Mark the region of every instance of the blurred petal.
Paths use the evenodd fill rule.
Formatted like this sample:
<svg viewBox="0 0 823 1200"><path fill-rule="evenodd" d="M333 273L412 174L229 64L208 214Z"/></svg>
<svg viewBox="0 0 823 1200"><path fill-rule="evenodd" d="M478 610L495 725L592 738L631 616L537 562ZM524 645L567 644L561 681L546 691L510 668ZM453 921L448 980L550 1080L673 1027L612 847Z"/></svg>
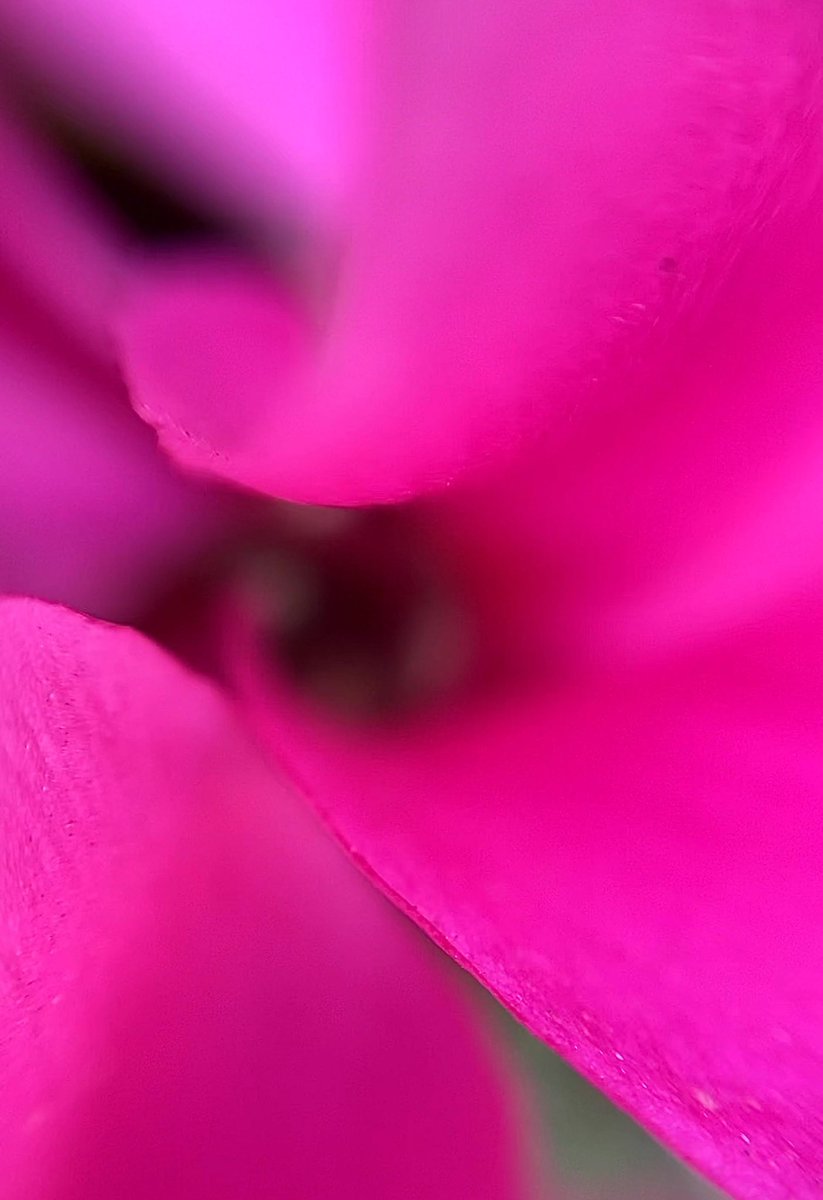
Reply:
<svg viewBox="0 0 823 1200"><path fill-rule="evenodd" d="M171 572L202 549L224 518L216 499L175 475L128 406L121 379L111 359L109 328L113 295L123 263L122 246L64 172L5 118L0 117L0 197L3 219L0 235L0 438L5 454L0 484L0 589L58 600L115 619L131 619Z"/></svg>
<svg viewBox="0 0 823 1200"><path fill-rule="evenodd" d="M466 578L463 588L492 610L493 636L528 662L554 670L558 655L576 669L665 657L763 616L808 588L807 580L823 571L823 424L821 420L823 290L818 265L823 255L821 222L787 216L756 236L730 272L709 320L685 322L672 344L678 361L620 412L590 414L552 445L522 456L520 463L434 497L419 509L429 537L448 545L448 558ZM227 259L179 257L152 267L138 282L122 323L124 360L133 400L174 459L192 469L265 484L271 446L291 462L302 494L337 498L347 490L345 456L319 473L312 454L298 461L304 447L282 404L312 351L292 306L261 271ZM397 435L400 454L410 439Z"/></svg>
<svg viewBox="0 0 823 1200"><path fill-rule="evenodd" d="M456 985L410 928L363 883L239 733L216 694L137 635L31 601L0 603L2 829L2 1100L0 1116L4 1196L32 1199L187 1197L247 1200L257 1197L508 1200L527 1194L511 1089Z"/></svg>
<svg viewBox="0 0 823 1200"><path fill-rule="evenodd" d="M137 278L118 322L124 372L137 413L157 431L161 445L174 461L192 471L244 483L266 470L271 445L291 435L283 428L279 409L282 396L298 386L309 365L310 342L295 304L261 267L237 257L212 252L167 256L145 268Z"/></svg>
<svg viewBox="0 0 823 1200"><path fill-rule="evenodd" d="M0 163L3 167L0 185L0 274L14 280L14 286L28 300L34 300L84 347L100 352L108 337L106 324L122 249L113 228L74 183L58 161L22 132L5 108L0 108Z"/></svg>
<svg viewBox="0 0 823 1200"><path fill-rule="evenodd" d="M390 498L449 483L465 468L496 461L535 437L562 432L583 410L629 405L666 358L666 341L687 312L704 312L751 231L804 199L823 168L819 132L823 24L819 4L784 0L742 5L733 0L649 0L640 3L490 0L470 6L426 0L389 9L381 62L380 140L375 152L318 389L322 402L302 408L300 430L290 429L283 489L296 485L286 473L292 462L316 457L317 495L329 499ZM271 478L282 464L274 447Z"/></svg>
<svg viewBox="0 0 823 1200"><path fill-rule="evenodd" d="M355 134L355 114L365 31L358 0L307 0L299 5L263 0L159 3L136 0L5 0L0 18L8 44L49 84L63 87L62 103L73 105L83 120L139 148L161 169L201 195L272 217L288 195L319 213L337 212L349 186Z"/></svg>
<svg viewBox="0 0 823 1200"><path fill-rule="evenodd" d="M423 5L390 7L380 19L370 112L377 125L359 180L335 299L315 366L287 388L276 370L256 394L257 419L246 403L247 440L221 443L212 405L199 414L187 450L179 439L174 451L235 481L291 498L334 504L393 499L448 484L466 468L495 464L536 439L562 435L587 412L630 409L657 376L675 377L692 366L695 350L679 340L682 321L708 317L737 256L767 231L809 218L809 199L823 168L819 145L821 18L818 4L779 0L748 7L724 0L670 0L645 4L485 3L466 9L428 0ZM193 313L182 300L197 284L163 298L150 288L126 328L127 358L140 409L160 425L184 424L197 410L198 388L180 389L173 367L163 385L163 350L145 349L156 326L215 345L199 370L237 358L262 378L273 349L251 333L249 344L221 334L219 290Z"/></svg>
<svg viewBox="0 0 823 1200"><path fill-rule="evenodd" d="M765 628L745 628L714 652L667 670L631 672L589 683L562 675L474 696L432 716L382 731L341 724L307 711L240 625L230 634L227 650L252 719L290 766L364 870L532 1029L684 1158L738 1198L813 1200L823 1177L823 877L823 747L820 734L821 603L819 593Z"/></svg>

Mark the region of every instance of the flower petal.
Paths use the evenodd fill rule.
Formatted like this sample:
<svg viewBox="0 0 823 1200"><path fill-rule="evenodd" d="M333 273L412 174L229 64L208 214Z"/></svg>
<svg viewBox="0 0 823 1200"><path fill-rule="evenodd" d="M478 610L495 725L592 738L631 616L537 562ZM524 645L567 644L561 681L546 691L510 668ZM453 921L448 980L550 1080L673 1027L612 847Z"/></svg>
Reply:
<svg viewBox="0 0 823 1200"><path fill-rule="evenodd" d="M390 6L379 23L369 107L376 124L358 180L337 291L316 364L288 388L277 373L256 394L257 413L242 444L221 444L204 410L202 467L279 496L330 503L393 499L447 484L466 469L498 463L535 439L560 436L587 411L624 411L665 371L670 378L691 366L695 349L678 341L681 322L708 316L738 254L776 225L804 214L823 169L819 148L821 21L817 4L777 1L744 8L725 0L631 4L485 3L459 9L431 0L414 6ZM172 368L163 386L161 352L145 351L152 329L165 323L214 346L200 372L237 356L242 369L271 360L271 346L221 335L218 292L196 312L151 295L126 326L127 358L140 409L166 425L197 410L197 388L181 394ZM186 459L199 455L194 436Z"/></svg>
<svg viewBox="0 0 823 1200"><path fill-rule="evenodd" d="M211 200L230 204L258 217L274 215L288 196L318 214L337 213L350 185L363 31L359 4L346 0L307 0L299 5L261 0L230 4L220 0L205 5L183 0L170 4L121 0L115 5L97 0L6 0L1 17L5 40L49 86L62 86L61 105L73 107L83 121L132 144L173 179Z"/></svg>
<svg viewBox="0 0 823 1200"><path fill-rule="evenodd" d="M240 626L230 636L228 651L252 719L293 770L364 870L528 1025L677 1152L740 1200L813 1200L823 1180L823 881L823 746L820 735L821 607L818 594L766 629L745 627L722 648L674 668L631 671L589 682L561 677L506 690L382 732L361 731L306 712Z"/></svg>
<svg viewBox="0 0 823 1200"><path fill-rule="evenodd" d="M5 462L0 480L0 590L62 601L113 619L132 619L165 583L168 575L201 550L226 521L222 503L171 470L130 408L111 355L109 325L113 292L124 263L123 246L56 163L42 153L42 149L0 114L0 172L3 178L0 247L0 438Z"/></svg>
<svg viewBox="0 0 823 1200"><path fill-rule="evenodd" d="M788 217L755 235L730 272L709 320L685 323L676 340L678 369L651 382L643 396L611 414L589 414L576 428L510 466L436 496L420 507L421 518L462 573L475 573L462 589L496 605L494 632L533 667L538 658L552 671L558 654L577 671L609 661L612 666L681 652L784 604L823 569L823 504L821 498L823 356L817 333L823 314L821 222ZM262 272L226 258L167 258L143 276L124 318L124 357L134 401L173 458L190 468L265 483L270 446L277 444L303 495L347 495L346 455L315 477L316 460L310 454L300 463L303 442L284 414L279 393L289 393L310 351L292 308Z"/></svg>
<svg viewBox="0 0 823 1200"><path fill-rule="evenodd" d="M261 469L271 441L289 435L280 426L278 407L280 397L297 387L309 364L310 343L296 304L259 265L223 252L168 254L141 270L117 323L124 372L136 412L157 431L161 445L174 461L194 472L243 483Z"/></svg>
<svg viewBox="0 0 823 1200"><path fill-rule="evenodd" d="M16 292L7 294L0 279L0 311L4 316L0 340L0 440L6 449L0 489L0 584L6 590L65 602L113 619L135 618L180 567L205 547L226 519L217 501L174 475L127 407L118 379L104 367L80 360L45 329L20 321Z"/></svg>
<svg viewBox="0 0 823 1200"><path fill-rule="evenodd" d="M0 1116L4 1195L23 1198L161 1197L242 1198L281 1196L500 1198L527 1195L511 1088L458 988L408 926L361 881L290 793L239 734L218 695L131 631L102 626L32 601L3 601L0 606L2 828L2 1100Z"/></svg>
<svg viewBox="0 0 823 1200"><path fill-rule="evenodd" d="M0 157L3 185L0 195L0 274L14 280L17 290L60 323L78 344L99 354L109 341L107 322L115 281L120 267L123 247L113 226L81 191L64 166L16 123L0 93Z"/></svg>
<svg viewBox="0 0 823 1200"><path fill-rule="evenodd" d="M583 422L575 435L472 488L457 488L429 505L425 519L449 545L451 561L472 563L475 577L470 585L479 596L497 597L497 626L532 664L540 658L548 671L559 652L573 672L630 669L639 662L693 653L698 644L735 637L742 626L764 622L819 590L823 572L823 349L818 333L823 317L823 288L818 265L823 257L823 228L819 221L788 222L759 239L737 260L709 323L682 331L682 370L659 378L632 410Z"/></svg>

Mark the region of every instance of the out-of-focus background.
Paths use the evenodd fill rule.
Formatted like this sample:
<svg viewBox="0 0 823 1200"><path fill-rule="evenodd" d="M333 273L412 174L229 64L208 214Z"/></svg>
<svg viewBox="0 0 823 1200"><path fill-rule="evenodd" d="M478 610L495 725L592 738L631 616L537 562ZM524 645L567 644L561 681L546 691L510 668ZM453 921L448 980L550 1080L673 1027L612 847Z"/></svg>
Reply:
<svg viewBox="0 0 823 1200"><path fill-rule="evenodd" d="M497 1010L500 1026L528 1080L540 1114L546 1144L551 1146L553 1178L563 1180L580 1200L661 1200L672 1198L706 1200L723 1195L677 1161L633 1121L505 1013Z"/></svg>

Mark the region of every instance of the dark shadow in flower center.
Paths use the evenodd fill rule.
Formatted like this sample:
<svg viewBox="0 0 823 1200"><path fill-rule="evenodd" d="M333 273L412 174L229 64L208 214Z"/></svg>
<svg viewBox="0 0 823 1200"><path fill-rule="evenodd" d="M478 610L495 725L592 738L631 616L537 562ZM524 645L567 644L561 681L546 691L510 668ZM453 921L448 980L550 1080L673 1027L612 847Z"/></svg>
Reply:
<svg viewBox="0 0 823 1200"><path fill-rule="evenodd" d="M404 508L387 507L356 511L277 505L276 537L242 565L243 592L260 630L266 653L273 656L273 664L310 701L345 718L376 721L396 721L447 700L466 683L473 655L474 638L470 616L449 570Z"/></svg>

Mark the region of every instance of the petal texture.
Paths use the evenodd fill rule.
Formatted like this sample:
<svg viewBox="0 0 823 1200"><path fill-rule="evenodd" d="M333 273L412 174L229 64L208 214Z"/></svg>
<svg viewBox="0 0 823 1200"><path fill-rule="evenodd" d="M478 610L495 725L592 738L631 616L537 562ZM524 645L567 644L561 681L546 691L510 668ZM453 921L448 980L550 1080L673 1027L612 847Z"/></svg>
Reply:
<svg viewBox="0 0 823 1200"><path fill-rule="evenodd" d="M381 734L341 728L296 703L288 684L245 638L227 648L251 711L363 867L523 1020L684 1157L737 1197L812 1198L821 1192L823 944L817 934L823 910L818 864L823 846L819 675L823 641L823 565L820 558L820 298L817 241L809 238L805 258L791 239L777 242L770 270L761 252L737 265L717 331L690 372L650 395L629 421L597 422L560 452L475 490L458 489L415 510L440 554L444 549L506 669L495 687L481 688L446 711Z"/></svg>
<svg viewBox="0 0 823 1200"><path fill-rule="evenodd" d="M423 941L364 884L237 730L218 696L132 632L96 625L64 611L24 600L0 603L2 830L2 1101L0 1119L4 1195L29 1200L104 1197L328 1197L511 1199L526 1194L510 1087L456 985Z"/></svg>

